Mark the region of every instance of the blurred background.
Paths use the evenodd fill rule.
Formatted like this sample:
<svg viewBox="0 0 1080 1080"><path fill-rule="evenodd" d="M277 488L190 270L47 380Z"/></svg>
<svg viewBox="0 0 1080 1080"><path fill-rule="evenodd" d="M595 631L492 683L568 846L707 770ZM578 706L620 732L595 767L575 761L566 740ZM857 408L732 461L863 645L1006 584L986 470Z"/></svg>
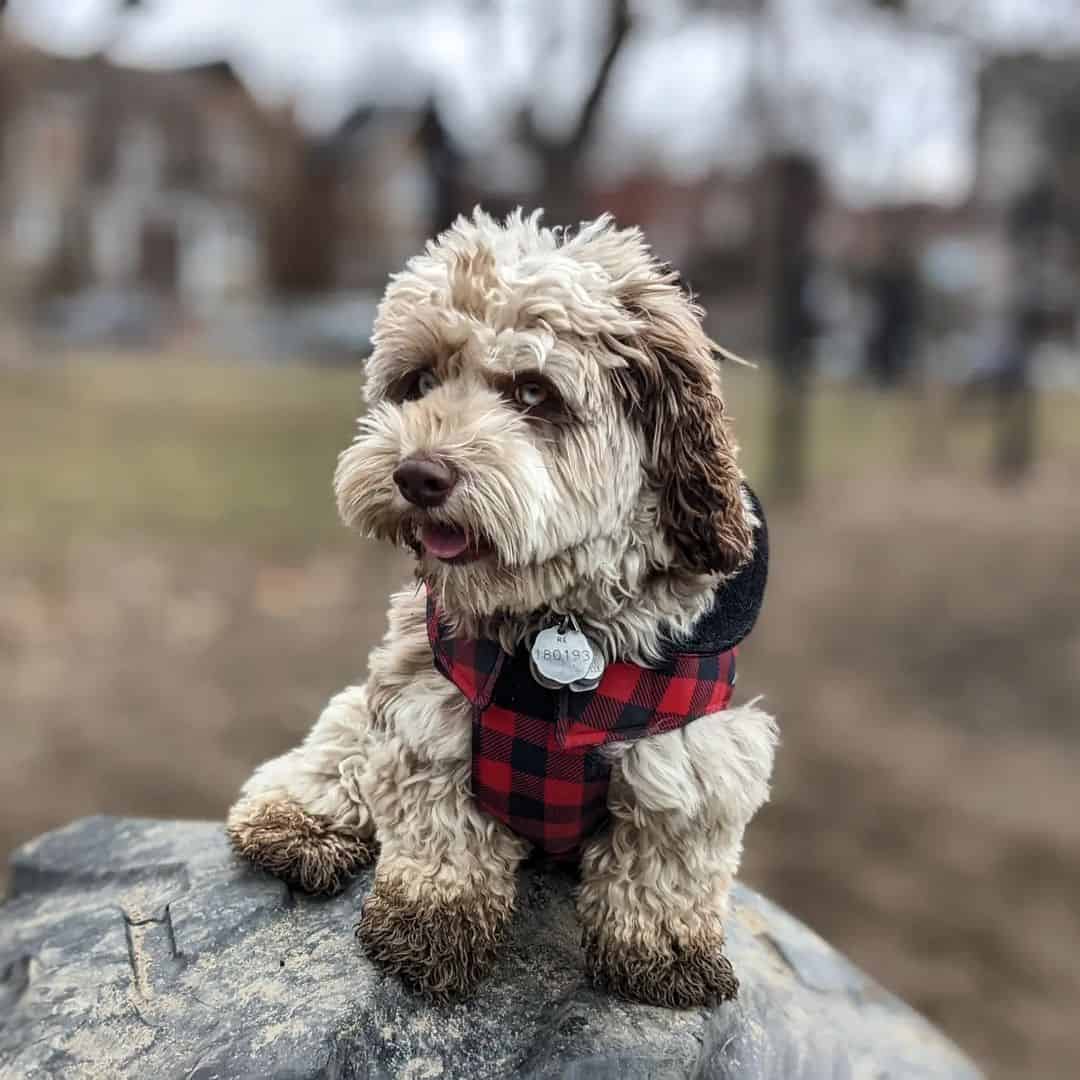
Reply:
<svg viewBox="0 0 1080 1080"><path fill-rule="evenodd" d="M361 678L392 587L409 572L399 554L352 540L336 522L329 484L336 454L350 439L373 312L387 275L462 210L546 207L550 223L571 223L606 210L642 228L707 305L712 334L758 367L729 370L726 385L750 477L772 511L774 570L764 616L742 657L741 692L765 694L785 728L773 802L751 827L744 874L941 1025L997 1077L1074 1077L1080 1052L1080 725L1080 359L1077 336L1080 235L1080 9L1073 0L431 0L260 0L10 0L0 36L0 851L87 812L220 817L254 764L296 743L334 690Z"/></svg>

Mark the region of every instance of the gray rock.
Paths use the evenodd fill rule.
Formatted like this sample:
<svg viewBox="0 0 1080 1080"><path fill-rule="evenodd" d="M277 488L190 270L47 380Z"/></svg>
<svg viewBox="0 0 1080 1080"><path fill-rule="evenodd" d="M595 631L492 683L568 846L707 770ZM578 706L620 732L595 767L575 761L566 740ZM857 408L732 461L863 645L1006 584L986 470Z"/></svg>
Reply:
<svg viewBox="0 0 1080 1080"><path fill-rule="evenodd" d="M629 1004L593 991L584 978L568 873L531 867L522 874L519 911L500 968L470 1001L446 1007L430 1006L370 967L351 932L370 872L333 900L308 899L233 859L218 824L91 818L45 835L14 854L11 896L0 908L0 1078L260 1078L564 1078L576 1080L688 1078L808 1080L866 1077L976 1080L979 1071L919 1016L888 994L797 921L747 888L739 888L729 930L730 955L743 984L738 1001L714 1010L673 1011Z"/></svg>

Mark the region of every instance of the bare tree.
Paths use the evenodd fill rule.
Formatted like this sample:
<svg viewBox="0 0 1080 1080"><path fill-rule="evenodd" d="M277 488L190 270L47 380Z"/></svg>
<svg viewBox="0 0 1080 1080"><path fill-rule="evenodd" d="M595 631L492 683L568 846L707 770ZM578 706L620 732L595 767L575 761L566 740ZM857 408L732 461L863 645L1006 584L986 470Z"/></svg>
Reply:
<svg viewBox="0 0 1080 1080"><path fill-rule="evenodd" d="M607 27L606 41L574 123L569 131L559 136L547 134L536 123L535 106L525 106L520 111L512 134L532 155L539 166L540 176L535 202L544 208L549 222L557 224L573 224L581 213L586 183L584 168L586 153L595 135L598 118L619 56L633 28L629 0L601 0L604 4ZM417 136L420 149L426 161L433 188L432 229L437 232L448 226L457 215L471 209L474 193L468 177L468 158L457 146L434 97L429 97L425 105Z"/></svg>
<svg viewBox="0 0 1080 1080"><path fill-rule="evenodd" d="M819 207L821 187L816 163L803 154L784 154L770 158L764 165L762 192L765 211L763 261L769 315L768 340L774 370L770 460L770 491L774 498L792 502L804 493L809 463L809 400L811 387L813 339L817 329L809 300L809 285L815 262L810 229Z"/></svg>
<svg viewBox="0 0 1080 1080"><path fill-rule="evenodd" d="M540 203L545 207L551 222L570 224L580 209L585 182L584 173L585 153L594 137L598 117L619 56L633 28L633 21L628 0L609 0L607 7L607 42L599 61L575 122L569 132L561 138L550 137L538 129L533 112L527 109L521 117L519 125L521 137L540 162L542 171Z"/></svg>

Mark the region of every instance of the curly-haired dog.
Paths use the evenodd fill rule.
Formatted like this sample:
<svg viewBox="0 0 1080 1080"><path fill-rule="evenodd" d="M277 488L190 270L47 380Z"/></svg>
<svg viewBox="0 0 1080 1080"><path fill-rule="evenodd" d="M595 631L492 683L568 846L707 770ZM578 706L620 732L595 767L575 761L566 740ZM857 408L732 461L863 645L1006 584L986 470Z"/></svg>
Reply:
<svg viewBox="0 0 1080 1080"><path fill-rule="evenodd" d="M754 622L763 589L767 552L761 508L742 482L721 396L716 347L703 331L700 311L634 229L620 230L604 217L570 236L517 213L501 224L480 212L455 224L392 279L378 313L358 436L341 457L334 482L341 516L365 534L412 548L421 584L392 597L387 636L371 655L368 681L333 698L302 746L259 767L228 817L234 848L258 865L309 891L333 891L378 853L377 870L356 931L372 960L437 999L470 989L491 963L515 906L515 870L533 847L580 861L579 911L589 972L598 984L641 1002L688 1006L723 1000L738 986L723 950L725 913L747 823L767 796L777 731L771 718L752 704L730 708L734 647Z"/></svg>

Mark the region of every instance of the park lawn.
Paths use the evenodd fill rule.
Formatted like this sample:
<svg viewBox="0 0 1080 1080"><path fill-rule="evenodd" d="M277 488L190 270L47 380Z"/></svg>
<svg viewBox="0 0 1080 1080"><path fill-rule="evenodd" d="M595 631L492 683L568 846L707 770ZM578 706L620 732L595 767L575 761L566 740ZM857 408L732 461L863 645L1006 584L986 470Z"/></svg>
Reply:
<svg viewBox="0 0 1080 1080"><path fill-rule="evenodd" d="M134 531L179 539L201 537L277 547L318 544L337 534L330 481L336 454L349 438L352 417L358 412L360 389L357 374L295 367L275 370L196 363L94 362L38 371L0 372L0 486L5 492L4 538L8 544L50 547L63 538L114 535Z"/></svg>

